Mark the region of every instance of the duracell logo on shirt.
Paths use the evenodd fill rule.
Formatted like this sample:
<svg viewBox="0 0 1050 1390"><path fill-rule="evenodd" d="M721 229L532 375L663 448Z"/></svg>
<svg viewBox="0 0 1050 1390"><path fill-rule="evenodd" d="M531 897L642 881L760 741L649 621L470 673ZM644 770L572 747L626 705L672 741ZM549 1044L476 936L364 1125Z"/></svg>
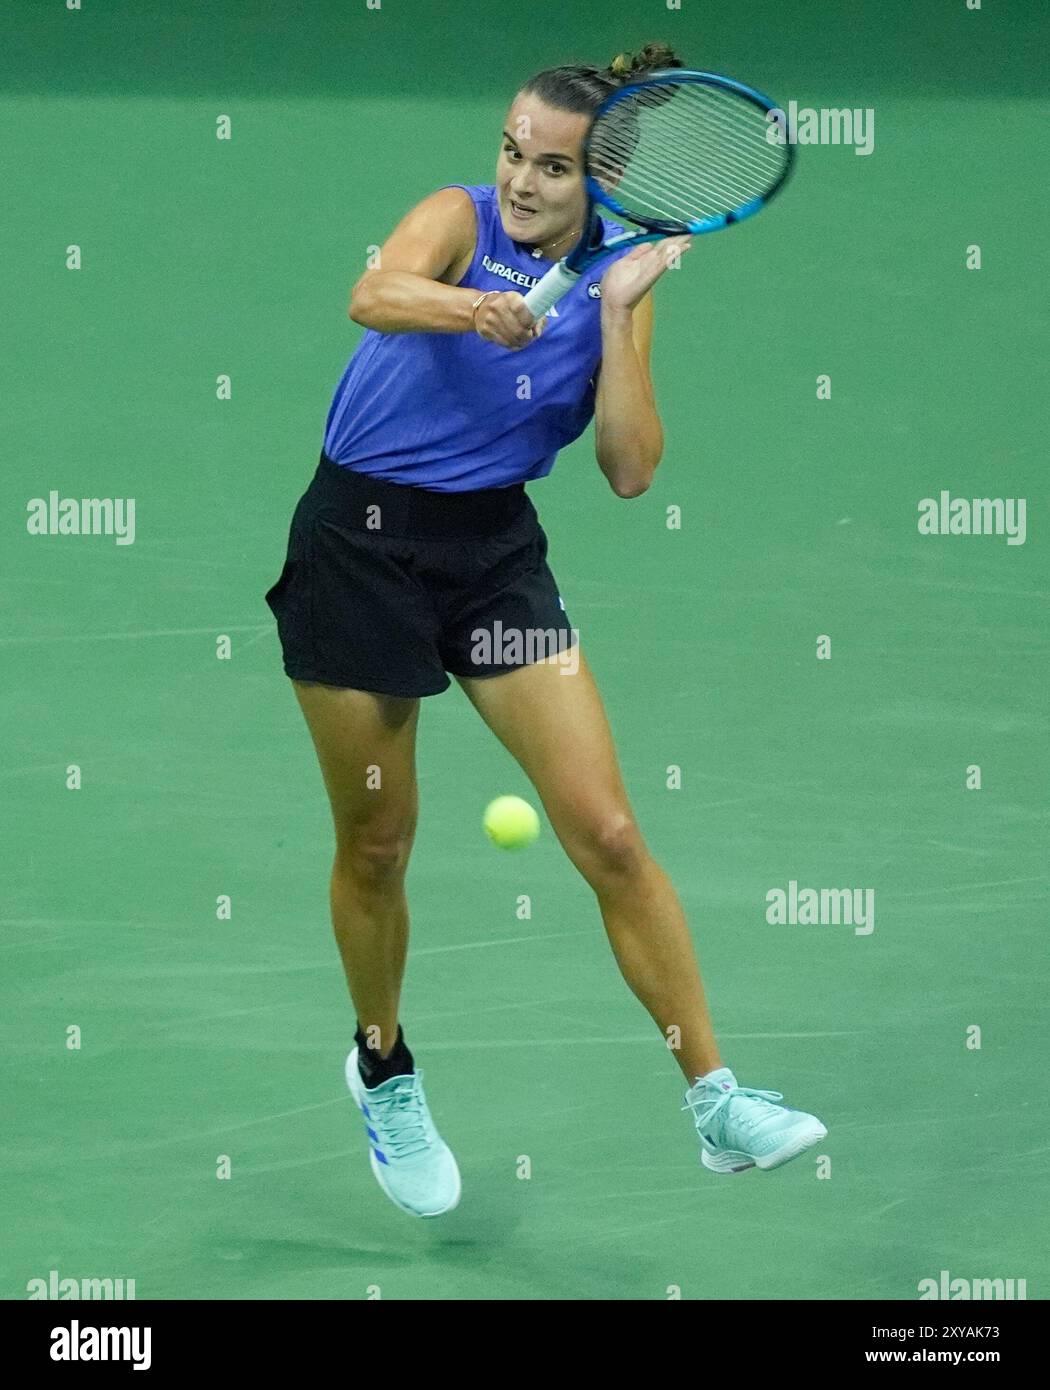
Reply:
<svg viewBox="0 0 1050 1390"><path fill-rule="evenodd" d="M508 266L501 262L491 260L489 256L485 254L482 261L484 268L491 273L506 279L516 285L530 289L538 283L540 277L532 276L527 273Z"/></svg>

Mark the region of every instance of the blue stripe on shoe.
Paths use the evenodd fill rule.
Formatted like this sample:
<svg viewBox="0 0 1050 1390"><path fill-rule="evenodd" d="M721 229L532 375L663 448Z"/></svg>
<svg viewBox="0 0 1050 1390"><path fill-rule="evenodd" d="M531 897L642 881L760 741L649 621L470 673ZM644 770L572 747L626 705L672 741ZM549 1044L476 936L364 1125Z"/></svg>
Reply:
<svg viewBox="0 0 1050 1390"><path fill-rule="evenodd" d="M373 1148L373 1152L380 1162L389 1166L387 1157L377 1148Z"/></svg>
<svg viewBox="0 0 1050 1390"><path fill-rule="evenodd" d="M377 1143L379 1142L379 1137L376 1131L374 1131L370 1126L366 1126L367 1133L370 1138Z"/></svg>

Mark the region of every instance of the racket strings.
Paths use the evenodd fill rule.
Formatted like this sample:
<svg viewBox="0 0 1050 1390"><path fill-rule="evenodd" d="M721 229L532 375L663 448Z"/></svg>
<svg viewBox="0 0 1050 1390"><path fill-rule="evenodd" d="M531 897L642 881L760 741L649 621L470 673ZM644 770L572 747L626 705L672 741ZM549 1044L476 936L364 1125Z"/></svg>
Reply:
<svg viewBox="0 0 1050 1390"><path fill-rule="evenodd" d="M752 198L768 191L780 173L779 165L771 177L766 168L756 167L753 177L742 177L736 165L705 157L706 168L702 173L684 161L674 166L668 163L659 177L640 174L636 169L632 170L628 188L615 178L599 176L620 203L628 209L635 207L658 219L691 222L698 216L711 215L741 206ZM671 187L667 171L672 168L683 185L683 192Z"/></svg>
<svg viewBox="0 0 1050 1390"><path fill-rule="evenodd" d="M661 141L670 148L684 140L710 129L716 129L726 143L742 143L754 139L760 128L763 132L759 139L764 142L764 127L756 127L757 108L739 98L732 98L733 104L716 104L706 92L681 98L668 119L661 121L642 119L650 113L659 113L665 103L653 101L653 93L639 92L629 101L623 100L596 123L592 141L596 152L608 151L611 158L621 161L645 157L645 145Z"/></svg>
<svg viewBox="0 0 1050 1390"><path fill-rule="evenodd" d="M763 108L731 91L696 82L646 88L620 100L595 123L588 145L588 171L607 188L625 212L637 211L648 219L678 222L683 225L733 210L768 193L782 178L789 158L783 143L769 141L770 124Z"/></svg>
<svg viewBox="0 0 1050 1390"><path fill-rule="evenodd" d="M665 89L677 94L677 103L661 122L639 119L643 114L658 113L666 106L667 97L660 98L653 91L644 91L621 103L625 110L614 107L607 117L597 125L592 138L597 154L607 149L618 162L652 163L691 142L695 150L697 138L746 161L749 149L764 167L782 167L784 160L768 140L769 124L761 110L749 101L730 93L696 86Z"/></svg>
<svg viewBox="0 0 1050 1390"><path fill-rule="evenodd" d="M701 175L683 168L680 172L686 187L680 192L670 187L665 173L660 180L633 175L629 189L614 185L610 190L627 211L635 208L658 220L674 220L687 224L701 217L715 215L737 208L768 191L777 176L746 178L741 176L735 166L712 163L708 171Z"/></svg>
<svg viewBox="0 0 1050 1390"><path fill-rule="evenodd" d="M616 200L628 211L635 204L657 215L691 222L698 215L709 215L728 211L768 192L781 175L783 165L756 160L744 161L737 155L730 157L717 153L709 145L696 148L664 151L658 165L627 164L622 176L607 179Z"/></svg>
<svg viewBox="0 0 1050 1390"><path fill-rule="evenodd" d="M679 122L673 128L647 129L638 143L624 135L593 141L593 161L616 187L617 201L626 202L635 188L643 196L644 205L651 208L663 201L673 213L724 211L769 190L784 168L784 157L766 142L767 123L757 126L758 108L752 108L756 117L748 127L735 113L727 120L724 112L705 111L706 124Z"/></svg>

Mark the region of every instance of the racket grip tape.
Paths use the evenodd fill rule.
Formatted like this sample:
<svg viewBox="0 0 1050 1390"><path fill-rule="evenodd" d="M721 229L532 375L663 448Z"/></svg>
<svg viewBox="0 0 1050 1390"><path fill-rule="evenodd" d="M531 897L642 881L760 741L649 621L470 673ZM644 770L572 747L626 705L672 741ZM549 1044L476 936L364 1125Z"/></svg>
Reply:
<svg viewBox="0 0 1050 1390"><path fill-rule="evenodd" d="M539 319L556 303L572 289L579 279L580 273L568 269L563 261L553 266L524 297L525 304L535 319Z"/></svg>

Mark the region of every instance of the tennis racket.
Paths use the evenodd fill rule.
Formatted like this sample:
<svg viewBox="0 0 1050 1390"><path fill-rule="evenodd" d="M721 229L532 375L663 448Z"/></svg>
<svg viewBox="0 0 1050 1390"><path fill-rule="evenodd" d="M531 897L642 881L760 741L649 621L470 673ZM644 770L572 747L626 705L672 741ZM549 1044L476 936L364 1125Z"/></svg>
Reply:
<svg viewBox="0 0 1050 1390"><path fill-rule="evenodd" d="M772 100L737 81L711 73L668 69L617 89L598 107L584 145L588 206L584 230L577 245L526 294L523 301L537 320L573 288L584 270L619 250L681 234L696 235L723 229L760 211L783 185L793 167L794 149ZM638 233L626 232L602 243L599 204L644 229ZM769 134L777 119L777 137Z"/></svg>

